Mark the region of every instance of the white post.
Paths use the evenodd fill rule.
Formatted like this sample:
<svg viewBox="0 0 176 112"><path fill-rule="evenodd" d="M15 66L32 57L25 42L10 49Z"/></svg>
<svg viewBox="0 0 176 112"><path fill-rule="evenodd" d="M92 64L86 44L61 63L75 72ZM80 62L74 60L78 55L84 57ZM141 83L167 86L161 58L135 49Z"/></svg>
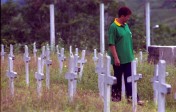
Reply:
<svg viewBox="0 0 176 112"><path fill-rule="evenodd" d="M61 48L61 53L58 53L58 57L59 63L60 67L59 65L60 69L60 75L62 73L63 65L63 63L66 58L64 55L64 48Z"/></svg>
<svg viewBox="0 0 176 112"><path fill-rule="evenodd" d="M82 77L84 65L87 61L85 58L86 51L84 50L82 50L82 56L80 60L78 60L78 62L80 66L79 79L83 78Z"/></svg>
<svg viewBox="0 0 176 112"><path fill-rule="evenodd" d="M127 78L127 82L132 82L132 102L133 112L136 112L137 110L137 80L141 79L142 78L142 74L137 74L137 69L136 71L137 64L136 60L133 60L131 64L132 74L133 75Z"/></svg>
<svg viewBox="0 0 176 112"><path fill-rule="evenodd" d="M117 80L116 77L111 76L110 73L111 73L110 70L111 64L111 60L110 56L106 56L106 64L105 68L104 83L104 112L110 112L110 104L111 90L111 86L116 83Z"/></svg>
<svg viewBox="0 0 176 112"><path fill-rule="evenodd" d="M174 99L176 100L176 93L175 91Z"/></svg>
<svg viewBox="0 0 176 112"><path fill-rule="evenodd" d="M5 45L1 44L1 60L4 61L5 52L4 51L4 46Z"/></svg>
<svg viewBox="0 0 176 112"><path fill-rule="evenodd" d="M41 61L42 66L41 64L42 67L41 69L43 74L44 71L44 68L46 57L45 45L44 47L43 45L42 49L41 60Z"/></svg>
<svg viewBox="0 0 176 112"><path fill-rule="evenodd" d="M50 4L50 40L51 44L50 42L51 46L51 51L54 51L55 41L55 26L54 13L54 4Z"/></svg>
<svg viewBox="0 0 176 112"><path fill-rule="evenodd" d="M158 90L158 112L165 112L165 94L170 94L171 92L171 85L167 84L166 83L165 79L166 75L166 62L164 60L160 60L159 62L158 69L159 67L158 74L158 81L155 81L154 84L154 90Z"/></svg>
<svg viewBox="0 0 176 112"><path fill-rule="evenodd" d="M28 47L29 46L25 45L25 49L24 58L25 65L26 77L26 83L28 87L29 85L29 63L30 59L28 51Z"/></svg>
<svg viewBox="0 0 176 112"><path fill-rule="evenodd" d="M14 97L14 78L18 77L17 76L17 73L13 71L13 61L12 57L8 57L8 66L7 75L9 78L9 84L12 97L13 95Z"/></svg>
<svg viewBox="0 0 176 112"><path fill-rule="evenodd" d="M10 44L10 52L9 57L12 57L13 61L15 58L13 52L13 45Z"/></svg>
<svg viewBox="0 0 176 112"><path fill-rule="evenodd" d="M35 72L35 77L37 81L37 89L38 97L41 97L42 93L41 95L42 89L42 80L44 79L44 75L42 71L42 65L41 64L42 60L39 56L38 61L38 66L36 74Z"/></svg>
<svg viewBox="0 0 176 112"><path fill-rule="evenodd" d="M94 49L94 57L93 58L95 66L97 65L98 58L97 57L97 51L98 50Z"/></svg>
<svg viewBox="0 0 176 112"><path fill-rule="evenodd" d="M145 8L146 14L145 12L146 16L146 48L148 53L148 46L150 46L150 4L149 0L146 1L146 7L145 5L146 10Z"/></svg>
<svg viewBox="0 0 176 112"><path fill-rule="evenodd" d="M37 51L36 46L36 42L33 43L33 49L34 59L36 62L36 55Z"/></svg>
<svg viewBox="0 0 176 112"><path fill-rule="evenodd" d="M70 55L69 64L69 71L70 72L66 73L65 77L68 81L68 89L69 101L72 102L73 101L74 91L74 81L77 77L77 75L74 70L74 59L73 55Z"/></svg>
<svg viewBox="0 0 176 112"><path fill-rule="evenodd" d="M102 54L104 54L105 47L104 36L104 5L102 2L100 5L100 49Z"/></svg>
<svg viewBox="0 0 176 112"><path fill-rule="evenodd" d="M52 60L50 60L50 52L49 48L47 48L46 53L46 86L49 90L50 86L50 65L52 64Z"/></svg>

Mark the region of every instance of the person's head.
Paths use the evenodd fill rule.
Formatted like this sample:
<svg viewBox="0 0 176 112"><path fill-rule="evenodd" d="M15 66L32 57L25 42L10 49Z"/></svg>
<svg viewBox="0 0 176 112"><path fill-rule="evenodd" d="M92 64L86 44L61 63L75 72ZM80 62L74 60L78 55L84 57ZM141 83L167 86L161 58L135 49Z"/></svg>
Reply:
<svg viewBox="0 0 176 112"><path fill-rule="evenodd" d="M129 19L132 13L132 12L129 8L124 6L125 7L121 7L118 12L118 17L122 19L124 21L122 22L127 22Z"/></svg>

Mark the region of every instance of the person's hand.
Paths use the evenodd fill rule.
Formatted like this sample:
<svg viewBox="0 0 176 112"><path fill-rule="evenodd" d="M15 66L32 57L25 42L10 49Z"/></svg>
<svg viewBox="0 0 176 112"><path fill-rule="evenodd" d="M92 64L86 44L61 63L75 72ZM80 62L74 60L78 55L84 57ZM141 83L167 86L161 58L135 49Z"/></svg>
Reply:
<svg viewBox="0 0 176 112"><path fill-rule="evenodd" d="M120 60L117 58L115 58L114 61L115 66L120 66Z"/></svg>

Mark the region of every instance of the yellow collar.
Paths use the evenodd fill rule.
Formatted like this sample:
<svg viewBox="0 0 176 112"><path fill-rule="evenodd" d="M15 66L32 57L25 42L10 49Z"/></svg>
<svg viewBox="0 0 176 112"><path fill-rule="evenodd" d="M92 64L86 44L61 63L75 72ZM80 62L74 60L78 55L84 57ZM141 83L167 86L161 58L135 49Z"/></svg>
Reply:
<svg viewBox="0 0 176 112"><path fill-rule="evenodd" d="M120 24L117 20L117 18L115 18L114 23L118 26L122 26L122 24Z"/></svg>
<svg viewBox="0 0 176 112"><path fill-rule="evenodd" d="M123 26L121 23L119 23L117 18L115 18L114 23L118 26ZM126 24L125 22L124 26L125 24Z"/></svg>

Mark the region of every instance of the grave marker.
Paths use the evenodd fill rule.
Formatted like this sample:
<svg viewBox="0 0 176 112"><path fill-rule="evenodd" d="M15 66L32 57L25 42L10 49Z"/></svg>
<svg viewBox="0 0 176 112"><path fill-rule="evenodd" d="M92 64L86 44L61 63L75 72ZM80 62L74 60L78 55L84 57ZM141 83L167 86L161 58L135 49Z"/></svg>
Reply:
<svg viewBox="0 0 176 112"><path fill-rule="evenodd" d="M41 67L42 73L44 72L44 68L46 57L45 45L44 47L43 45L42 50L41 59L42 69Z"/></svg>
<svg viewBox="0 0 176 112"><path fill-rule="evenodd" d="M9 57L12 57L13 61L15 58L13 52L13 45L10 44L10 52Z"/></svg>
<svg viewBox="0 0 176 112"><path fill-rule="evenodd" d="M38 63L37 72L35 73L35 77L37 81L37 89L38 97L42 96L41 95L42 89L42 80L44 79L44 75L42 71L42 61L41 57L38 57Z"/></svg>
<svg viewBox="0 0 176 112"><path fill-rule="evenodd" d="M97 51L98 50L94 49L94 57L93 58L95 66L97 65L98 59L97 55Z"/></svg>
<svg viewBox="0 0 176 112"><path fill-rule="evenodd" d="M101 98L104 98L104 76L105 70L103 66L104 64L103 58L103 54L99 53L98 56L98 60L97 65L95 71L98 75L98 82L99 94Z"/></svg>
<svg viewBox="0 0 176 112"><path fill-rule="evenodd" d="M73 55L70 55L69 62L69 72L66 73L65 77L68 81L68 89L69 101L72 102L73 101L74 91L74 82L77 78L77 74L75 73L74 66L74 59Z"/></svg>
<svg viewBox="0 0 176 112"><path fill-rule="evenodd" d="M133 60L131 64L132 74L133 75L127 78L127 82L132 82L132 102L133 112L136 112L137 110L137 81L142 78L142 74L137 74L137 69L136 71L137 65L137 64L136 60Z"/></svg>
<svg viewBox="0 0 176 112"><path fill-rule="evenodd" d="M158 91L158 112L165 112L165 96L166 94L170 94L171 92L171 85L167 84L166 83L165 79L166 75L166 62L164 60L160 60L158 66L158 81L154 81L154 85L153 85L154 87L153 88Z"/></svg>
<svg viewBox="0 0 176 112"><path fill-rule="evenodd" d="M46 64L46 86L49 90L50 86L50 65L52 64L52 60L50 60L50 52L49 47L47 47L46 54L46 62L45 60Z"/></svg>
<svg viewBox="0 0 176 112"><path fill-rule="evenodd" d="M1 44L1 60L4 61L4 57L6 52L4 52L4 46L5 45Z"/></svg>
<svg viewBox="0 0 176 112"><path fill-rule="evenodd" d="M62 73L63 65L63 63L66 58L64 55L64 48L61 48L61 53L58 53L58 57L59 63L60 67L59 65L60 69L60 75Z"/></svg>
<svg viewBox="0 0 176 112"><path fill-rule="evenodd" d="M36 46L36 42L33 43L33 49L34 59L36 62L36 55L37 51Z"/></svg>
<svg viewBox="0 0 176 112"><path fill-rule="evenodd" d="M72 46L70 46L69 51L70 51L70 55L73 55L72 48Z"/></svg>
<svg viewBox="0 0 176 112"><path fill-rule="evenodd" d="M79 78L81 79L82 77L84 65L87 61L85 58L86 51L84 50L82 50L82 56L80 60L78 60L78 62L80 66Z"/></svg>
<svg viewBox="0 0 176 112"><path fill-rule="evenodd" d="M30 59L28 51L28 47L29 46L25 45L25 49L24 58L25 65L26 77L26 83L28 87L29 85L29 63Z"/></svg>
<svg viewBox="0 0 176 112"><path fill-rule="evenodd" d="M104 112L110 112L110 106L111 92L111 86L117 82L117 81L116 77L112 76L111 75L110 69L111 65L111 60L110 56L106 56L106 64L104 68L105 68L104 81Z"/></svg>
<svg viewBox="0 0 176 112"><path fill-rule="evenodd" d="M9 83L11 95L14 96L14 80L17 76L17 73L13 71L13 61L12 57L8 57L8 66L7 75L9 78Z"/></svg>

